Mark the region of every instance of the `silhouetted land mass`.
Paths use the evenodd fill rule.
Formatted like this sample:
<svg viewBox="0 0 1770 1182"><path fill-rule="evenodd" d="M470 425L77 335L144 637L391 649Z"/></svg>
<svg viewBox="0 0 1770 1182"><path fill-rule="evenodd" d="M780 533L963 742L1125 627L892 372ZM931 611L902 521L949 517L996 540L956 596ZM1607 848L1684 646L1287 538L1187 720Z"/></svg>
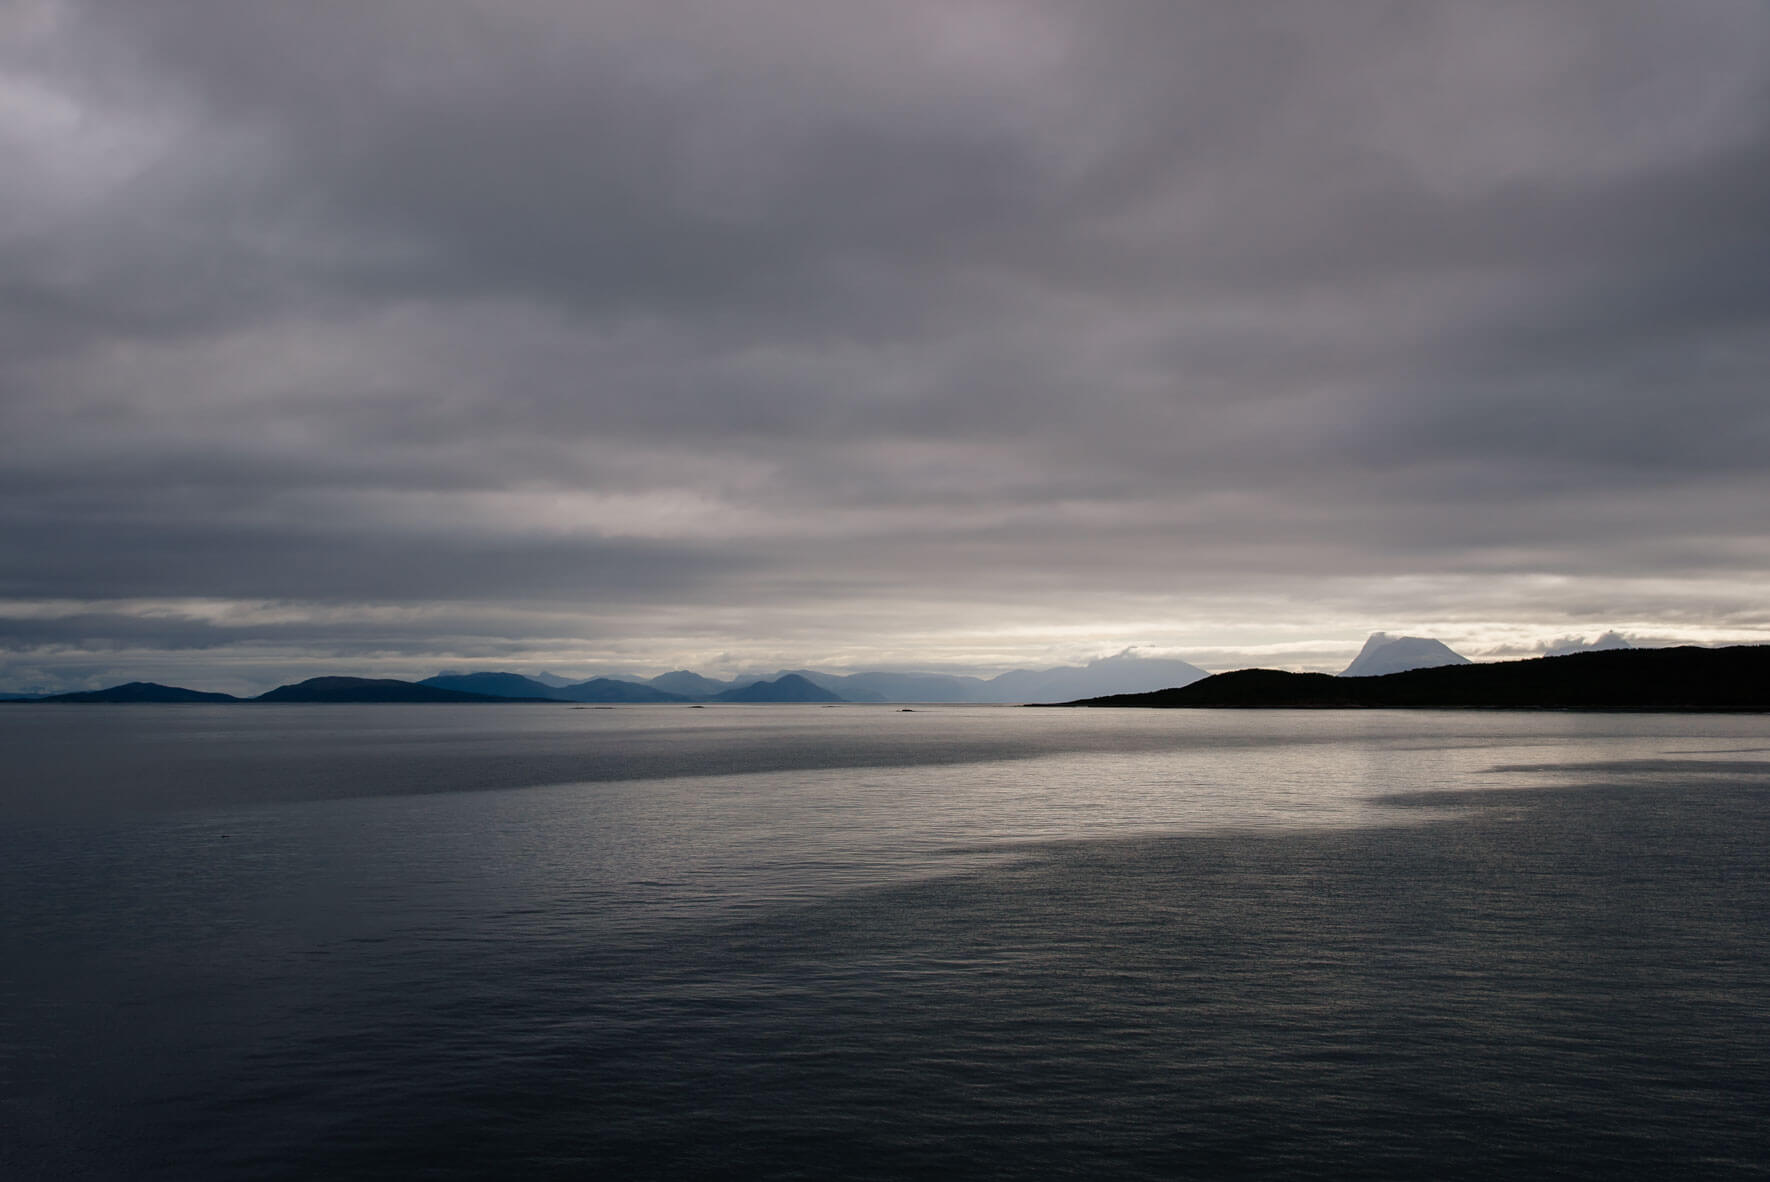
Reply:
<svg viewBox="0 0 1770 1182"><path fill-rule="evenodd" d="M1517 661L1424 668L1369 678L1255 669L1219 674L1187 686L1154 692L1084 699L1068 705L1186 708L1453 708L1684 711L1770 711L1770 646L1737 646L1717 650L1692 647L1598 651Z"/></svg>
<svg viewBox="0 0 1770 1182"><path fill-rule="evenodd" d="M839 703L844 700L838 695L815 684L801 675L788 673L773 681L760 681L718 694L713 700L732 703L791 702Z"/></svg>
<svg viewBox="0 0 1770 1182"><path fill-rule="evenodd" d="M390 679L370 679L332 676L314 678L295 684L278 687L252 700L267 702L369 703L402 702L414 703L550 701L555 699L517 698L473 693Z"/></svg>
<svg viewBox="0 0 1770 1182"><path fill-rule="evenodd" d="M99 690L50 695L33 699L42 702L91 703L166 703L237 702L243 700L228 694L198 691L154 683L131 682Z"/></svg>

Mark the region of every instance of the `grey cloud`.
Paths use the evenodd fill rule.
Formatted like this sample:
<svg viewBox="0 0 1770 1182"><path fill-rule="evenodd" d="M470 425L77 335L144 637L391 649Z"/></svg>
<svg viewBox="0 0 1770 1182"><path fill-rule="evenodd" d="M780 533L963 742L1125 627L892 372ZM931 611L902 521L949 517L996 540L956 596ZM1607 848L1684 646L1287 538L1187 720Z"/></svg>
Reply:
<svg viewBox="0 0 1770 1182"><path fill-rule="evenodd" d="M1751 626L1731 588L1770 568L1762 525L1770 288L1770 17L1756 4L1266 5L1259 16L1217 5L375 3L262 6L206 0L32 1L0 74L18 101L0 127L25 167L0 204L0 432L0 597L87 600L182 596L392 604L596 601L578 625L609 642L648 604L741 613L819 638L879 609L872 644L917 644L909 618L985 619L993 602L1076 625L1063 598L1091 595L1102 652L1147 639L1113 630L1139 603L1228 625L1211 598L1335 579L1465 576L1470 629L1556 628ZM1488 581L1535 575L1577 583L1540 612ZM1334 608L1352 640L1395 623ZM1618 616L1567 621L1574 603Z"/></svg>
<svg viewBox="0 0 1770 1182"><path fill-rule="evenodd" d="M10 567L0 585L0 594L22 598L56 597L74 589L114 597L207 596L254 598L270 594L314 601L449 601L511 597L580 600L678 600L705 593L715 577L755 566L757 557L706 546L692 550L643 540L512 537L479 538L409 532L351 531L347 525L231 525L192 515L194 522L73 519L4 520L9 544L36 558Z"/></svg>

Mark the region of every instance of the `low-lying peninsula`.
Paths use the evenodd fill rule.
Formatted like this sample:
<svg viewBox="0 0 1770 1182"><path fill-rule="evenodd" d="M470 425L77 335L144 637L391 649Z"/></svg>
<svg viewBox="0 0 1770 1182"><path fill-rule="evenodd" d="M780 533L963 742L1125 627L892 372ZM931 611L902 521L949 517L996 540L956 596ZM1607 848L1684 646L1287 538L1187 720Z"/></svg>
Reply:
<svg viewBox="0 0 1770 1182"><path fill-rule="evenodd" d="M1599 651L1505 662L1453 665L1362 677L1252 669L1214 675L1186 686L1153 692L1082 699L1063 705L1177 708L1430 708L1679 711L1770 711L1770 645L1709 649L1693 647Z"/></svg>

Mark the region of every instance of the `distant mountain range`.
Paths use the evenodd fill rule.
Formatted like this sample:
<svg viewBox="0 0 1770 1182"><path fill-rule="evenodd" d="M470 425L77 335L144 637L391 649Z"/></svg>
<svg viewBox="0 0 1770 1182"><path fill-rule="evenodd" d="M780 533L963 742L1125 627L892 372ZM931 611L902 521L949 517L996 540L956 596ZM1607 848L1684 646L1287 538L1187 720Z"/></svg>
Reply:
<svg viewBox="0 0 1770 1182"><path fill-rule="evenodd" d="M1002 704L1146 691L1187 685L1208 675L1204 670L1180 660L1140 657L1127 653L1091 661L1087 665L1012 671L990 679L938 673L867 672L843 675L805 669L782 671L772 678L755 676L724 681L682 669L647 679L599 679L553 686L536 678L508 672L449 673L428 678L418 684L507 698L539 698L575 702L801 702Z"/></svg>
<svg viewBox="0 0 1770 1182"><path fill-rule="evenodd" d="M535 699L582 703L646 703L687 702L690 698L665 692L643 684L607 678L594 678L583 682L552 686L535 679L509 672L478 672L467 674L445 674L426 679L415 684L500 699Z"/></svg>
<svg viewBox="0 0 1770 1182"><path fill-rule="evenodd" d="M1393 637L1381 631L1370 635L1358 656L1340 675L1344 677L1378 676L1415 669L1471 663L1467 659L1436 639L1410 636Z"/></svg>
<svg viewBox="0 0 1770 1182"><path fill-rule="evenodd" d="M781 703L988 703L1051 702L1096 705L1231 707L1468 707L1600 709L1770 709L1770 647L1635 649L1611 633L1571 654L1475 665L1433 639L1376 634L1341 676L1254 669L1211 676L1184 661L1142 658L1126 653L1077 666L1014 671L989 679L930 673L870 672L842 675L807 670L722 681L681 669L645 681L603 677L557 685L511 672L446 673L418 682L350 677L316 677L248 699L138 681L101 690L9 699L69 703L225 703L255 701L294 703ZM1367 674L1397 664L1403 669Z"/></svg>
<svg viewBox="0 0 1770 1182"><path fill-rule="evenodd" d="M1182 686L1208 676L1207 672L1182 660L1138 657L1128 652L1094 660L1083 666L1063 666L1039 670L1015 670L988 679L959 675L927 673L867 672L845 675L834 675L799 669L795 673L850 702L1006 704L1117 693L1130 693Z"/></svg>
<svg viewBox="0 0 1770 1182"><path fill-rule="evenodd" d="M1075 702L1070 705L1217 708L1466 708L1611 710L1770 710L1770 646L1740 646L1725 648L1611 649L1509 662L1440 666L1362 678L1258 669L1219 674L1185 687L1144 694L1106 696Z"/></svg>
<svg viewBox="0 0 1770 1182"><path fill-rule="evenodd" d="M593 678L575 683L548 673L534 677L501 671L447 672L417 682L349 677L321 677L279 687L252 700L139 682L100 690L42 696L18 695L17 700L68 702L437 702L702 703L1014 703L1146 691L1186 685L1208 675L1185 661L1140 657L1128 652L1076 666L1011 671L990 679L935 673L867 672L843 675L801 669L723 681L682 669L647 679Z"/></svg>

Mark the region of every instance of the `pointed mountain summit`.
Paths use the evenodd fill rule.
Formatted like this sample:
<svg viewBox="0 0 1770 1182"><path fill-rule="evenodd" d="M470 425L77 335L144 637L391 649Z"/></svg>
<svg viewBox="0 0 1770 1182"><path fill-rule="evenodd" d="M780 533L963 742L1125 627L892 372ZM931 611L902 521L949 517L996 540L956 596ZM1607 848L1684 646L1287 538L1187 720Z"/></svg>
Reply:
<svg viewBox="0 0 1770 1182"><path fill-rule="evenodd" d="M1370 635L1358 656L1339 676L1346 677L1379 676L1416 669L1467 664L1472 662L1436 639L1421 637L1393 637L1381 631Z"/></svg>

